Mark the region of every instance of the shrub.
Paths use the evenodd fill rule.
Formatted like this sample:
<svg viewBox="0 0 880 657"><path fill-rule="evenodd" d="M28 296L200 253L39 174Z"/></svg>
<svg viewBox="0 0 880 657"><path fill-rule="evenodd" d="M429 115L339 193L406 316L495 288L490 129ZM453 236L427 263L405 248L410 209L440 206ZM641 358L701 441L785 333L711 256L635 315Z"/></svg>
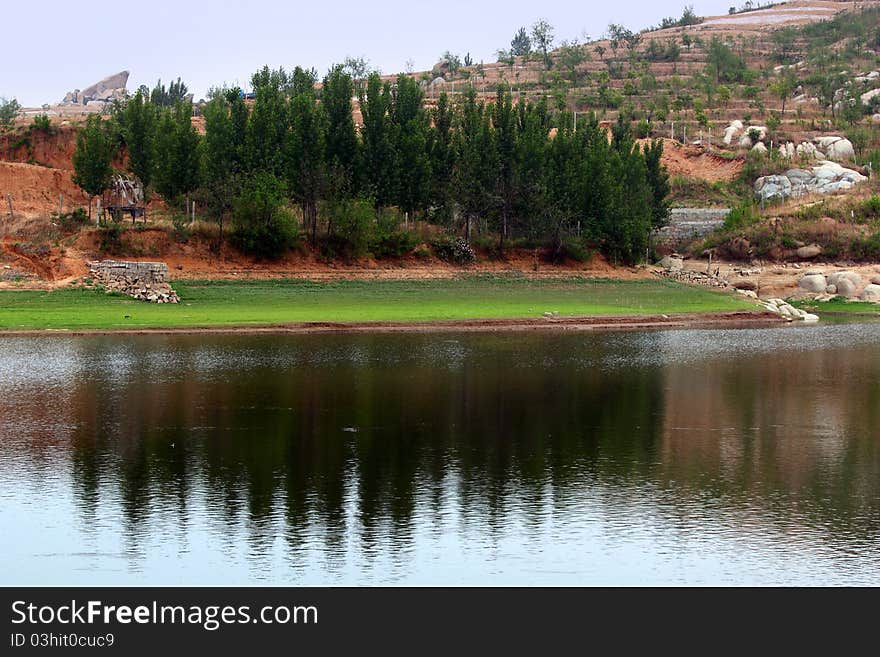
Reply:
<svg viewBox="0 0 880 657"><path fill-rule="evenodd" d="M875 261L880 259L880 232L876 232L868 237L858 237L853 239L850 245L850 253L853 258L858 260Z"/></svg>
<svg viewBox="0 0 880 657"><path fill-rule="evenodd" d="M192 231L191 232L192 220L188 214L182 213L175 213L172 217L173 235L174 239L181 243L187 243L191 237Z"/></svg>
<svg viewBox="0 0 880 657"><path fill-rule="evenodd" d="M755 224L759 222L761 218L760 212L754 204L746 202L732 209L726 218L724 225L726 230L738 230Z"/></svg>
<svg viewBox="0 0 880 657"><path fill-rule="evenodd" d="M370 240L370 251L376 258L393 257L400 257L410 252L415 247L419 240L413 232L400 229L401 217L400 213L394 209L386 209L379 212L376 218L375 227Z"/></svg>
<svg viewBox="0 0 880 657"><path fill-rule="evenodd" d="M324 210L329 222L329 234L322 244L322 251L325 257L332 258L341 256L345 258L360 257L367 253L374 232L376 221L376 211L371 201L367 199L350 199L325 204Z"/></svg>
<svg viewBox="0 0 880 657"><path fill-rule="evenodd" d="M861 203L857 212L862 218L869 219L876 219L880 218L880 195L875 194L870 197Z"/></svg>
<svg viewBox="0 0 880 657"><path fill-rule="evenodd" d="M37 131L41 131L47 133L51 132L52 128L50 119L48 115L44 114L40 114L33 117L32 129Z"/></svg>
<svg viewBox="0 0 880 657"><path fill-rule="evenodd" d="M590 249L582 238L572 237L568 237L563 239L561 247L560 259L568 258L577 262L588 262L592 257L592 253Z"/></svg>
<svg viewBox="0 0 880 657"><path fill-rule="evenodd" d="M84 208L76 208L74 211L62 214L57 219L59 225L63 231L68 232L77 231L88 222L88 216Z"/></svg>
<svg viewBox="0 0 880 657"><path fill-rule="evenodd" d="M475 261L476 255L470 244L464 238L438 238L432 242L431 246L435 254L439 259L456 264L467 264Z"/></svg>
<svg viewBox="0 0 880 657"><path fill-rule="evenodd" d="M243 252L266 258L278 258L299 240L298 229L293 215L285 206L285 188L283 183L272 174L262 172L256 174L244 183L242 191L233 202L233 243Z"/></svg>
<svg viewBox="0 0 880 657"><path fill-rule="evenodd" d="M21 107L17 100L15 99L8 100L5 98L0 97L0 126L7 126L12 124L20 111Z"/></svg>
<svg viewBox="0 0 880 657"><path fill-rule="evenodd" d="M99 248L102 252L113 255L118 255L123 252L124 246L122 237L125 231L121 224L114 223L110 223L102 226L99 230Z"/></svg>
<svg viewBox="0 0 880 657"><path fill-rule="evenodd" d="M393 257L400 257L408 253L414 249L418 242L417 238L412 232L397 230L393 232L385 235L381 235L375 240L370 249L374 256L378 258Z"/></svg>

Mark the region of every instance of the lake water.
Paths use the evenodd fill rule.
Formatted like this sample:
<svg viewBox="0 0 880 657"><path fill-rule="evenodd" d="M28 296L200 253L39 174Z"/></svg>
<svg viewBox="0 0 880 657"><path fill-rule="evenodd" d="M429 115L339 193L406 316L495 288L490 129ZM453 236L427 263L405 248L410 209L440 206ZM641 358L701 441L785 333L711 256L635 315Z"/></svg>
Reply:
<svg viewBox="0 0 880 657"><path fill-rule="evenodd" d="M249 336L105 336L0 339L0 584L880 584L880 323L790 328L584 333Z"/></svg>

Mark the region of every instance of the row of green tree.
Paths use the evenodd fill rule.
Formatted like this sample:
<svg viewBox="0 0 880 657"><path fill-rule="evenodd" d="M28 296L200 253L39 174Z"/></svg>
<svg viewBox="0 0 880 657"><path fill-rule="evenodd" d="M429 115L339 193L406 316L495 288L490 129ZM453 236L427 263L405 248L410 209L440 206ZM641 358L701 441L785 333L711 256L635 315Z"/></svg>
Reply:
<svg viewBox="0 0 880 657"><path fill-rule="evenodd" d="M627 122L620 121L609 136L595 118L549 111L546 101L514 103L510 90L500 87L492 103L479 99L473 90L452 102L444 95L430 108L417 81L403 74L391 83L374 74L358 85L342 67L334 67L318 86L315 72L297 68L291 73L265 68L253 76L254 101L247 100L239 89L215 90L203 108L204 136L192 126L192 105L183 101L164 108L140 92L116 108L110 121L92 117L80 135L75 159L76 179L89 194L98 195L107 187L114 157L124 145L130 171L174 206L182 206L185 198L199 198L201 209L220 225L221 240L225 223L231 218L232 237L240 248L266 256L277 256L293 243L301 226L312 242L363 244L363 233L381 224L387 232L389 208L396 217L423 218L469 239L475 233L496 235L501 253L513 238L548 244L558 256L568 238L578 236L617 262L635 262L644 256L651 231L667 218L668 177L660 162L663 144L658 142L641 147L632 139ZM353 99L357 89L362 125L355 125Z"/></svg>

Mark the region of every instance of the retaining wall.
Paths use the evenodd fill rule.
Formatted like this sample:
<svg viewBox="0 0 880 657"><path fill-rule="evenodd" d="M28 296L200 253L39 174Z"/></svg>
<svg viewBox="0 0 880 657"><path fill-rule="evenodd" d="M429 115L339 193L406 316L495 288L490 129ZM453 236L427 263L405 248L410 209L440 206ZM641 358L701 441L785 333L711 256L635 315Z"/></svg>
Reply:
<svg viewBox="0 0 880 657"><path fill-rule="evenodd" d="M691 240L704 237L721 228L725 219L730 212L730 208L672 208L668 225L654 233L653 240L655 245L670 248L675 248Z"/></svg>
<svg viewBox="0 0 880 657"><path fill-rule="evenodd" d="M168 267L166 263L158 262L138 262L106 260L89 263L90 271L93 277L107 281L150 283L166 283L168 279Z"/></svg>

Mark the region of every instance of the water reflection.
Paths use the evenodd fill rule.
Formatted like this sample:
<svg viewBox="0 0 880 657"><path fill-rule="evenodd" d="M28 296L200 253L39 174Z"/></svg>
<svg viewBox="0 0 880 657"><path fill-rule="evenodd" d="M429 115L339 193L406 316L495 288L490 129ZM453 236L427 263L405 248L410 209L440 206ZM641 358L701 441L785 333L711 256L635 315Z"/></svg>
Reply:
<svg viewBox="0 0 880 657"><path fill-rule="evenodd" d="M850 325L801 329L551 334L6 339L0 342L0 552L4 582L300 583L877 583L880 572L880 325Z"/></svg>

